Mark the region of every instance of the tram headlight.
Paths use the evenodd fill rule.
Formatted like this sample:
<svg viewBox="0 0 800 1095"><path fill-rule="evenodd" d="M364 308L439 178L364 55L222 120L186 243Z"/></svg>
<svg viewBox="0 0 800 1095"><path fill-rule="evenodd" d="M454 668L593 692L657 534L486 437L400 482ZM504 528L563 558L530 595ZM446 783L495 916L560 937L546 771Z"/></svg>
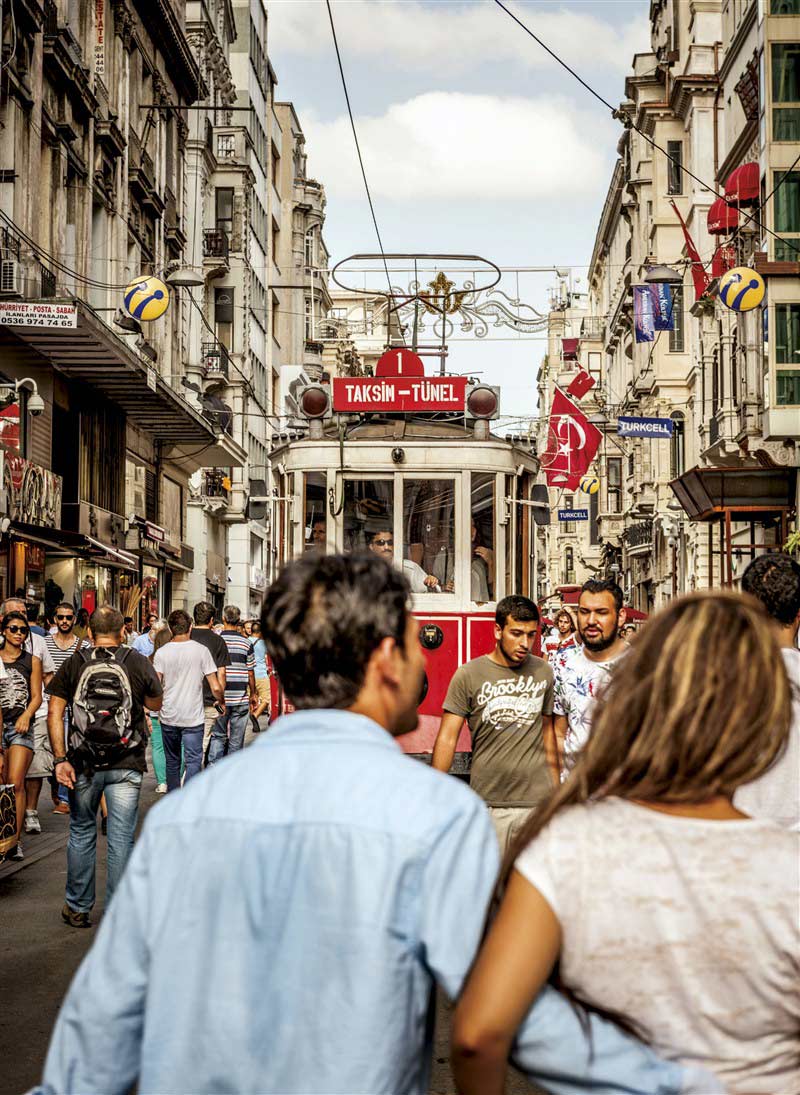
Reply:
<svg viewBox="0 0 800 1095"><path fill-rule="evenodd" d="M499 414L499 387L484 384L472 385L467 390L465 413L465 418L470 419L486 420L498 418Z"/></svg>
<svg viewBox="0 0 800 1095"><path fill-rule="evenodd" d="M330 413L331 404L329 388L319 384L313 384L301 387L298 392L297 399L300 411L307 419L321 419L327 417Z"/></svg>

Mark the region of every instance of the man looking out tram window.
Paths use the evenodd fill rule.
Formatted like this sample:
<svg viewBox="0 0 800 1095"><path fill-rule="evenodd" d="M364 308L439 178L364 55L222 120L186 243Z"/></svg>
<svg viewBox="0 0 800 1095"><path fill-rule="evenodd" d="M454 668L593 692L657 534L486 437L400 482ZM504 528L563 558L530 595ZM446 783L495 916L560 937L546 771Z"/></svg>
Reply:
<svg viewBox="0 0 800 1095"><path fill-rule="evenodd" d="M441 592L441 587L436 576L431 574L427 574L419 564L410 559L404 559L402 565L404 574L409 582L412 593ZM392 532L386 529L368 534L368 549L391 563L393 563L394 537Z"/></svg>
<svg viewBox="0 0 800 1095"><path fill-rule="evenodd" d="M443 705L444 711L431 762L438 771L449 772L463 722L466 718L472 738L471 786L486 800L502 852L507 849L531 810L547 797L558 780L553 713L553 671L545 661L531 653L539 624L537 605L523 596L505 597L497 606L495 621L496 648L489 654L475 659L458 668L452 679Z"/></svg>

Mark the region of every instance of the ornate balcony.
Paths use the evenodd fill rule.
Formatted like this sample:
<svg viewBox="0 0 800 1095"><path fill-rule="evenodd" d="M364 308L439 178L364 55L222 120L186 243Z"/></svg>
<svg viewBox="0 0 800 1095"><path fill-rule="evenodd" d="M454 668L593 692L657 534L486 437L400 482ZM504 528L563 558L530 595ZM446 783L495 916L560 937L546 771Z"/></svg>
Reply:
<svg viewBox="0 0 800 1095"><path fill-rule="evenodd" d="M227 262L230 248L230 243L228 235L226 231L222 229L208 229L203 231L203 254L204 258L213 258L220 259Z"/></svg>
<svg viewBox="0 0 800 1095"><path fill-rule="evenodd" d="M215 341L202 343L203 375L207 381L215 380L224 382L228 382L230 361L228 351L221 343Z"/></svg>

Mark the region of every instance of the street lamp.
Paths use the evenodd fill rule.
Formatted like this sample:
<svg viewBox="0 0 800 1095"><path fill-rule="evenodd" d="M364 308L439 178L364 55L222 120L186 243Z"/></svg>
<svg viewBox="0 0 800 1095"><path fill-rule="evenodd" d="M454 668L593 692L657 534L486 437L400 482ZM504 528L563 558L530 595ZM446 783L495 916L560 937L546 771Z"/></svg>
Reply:
<svg viewBox="0 0 800 1095"><path fill-rule="evenodd" d="M653 266L648 267L643 279L646 284L683 284L683 273L669 266L661 264L657 264Z"/></svg>
<svg viewBox="0 0 800 1095"><path fill-rule="evenodd" d="M199 287L204 285L204 277L191 267L178 267L166 276L164 280L169 285L175 288L192 288Z"/></svg>

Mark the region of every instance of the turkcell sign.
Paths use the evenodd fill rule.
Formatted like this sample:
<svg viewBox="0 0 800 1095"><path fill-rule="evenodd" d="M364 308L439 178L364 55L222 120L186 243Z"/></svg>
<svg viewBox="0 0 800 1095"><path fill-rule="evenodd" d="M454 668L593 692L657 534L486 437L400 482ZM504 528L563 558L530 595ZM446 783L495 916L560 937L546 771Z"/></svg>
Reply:
<svg viewBox="0 0 800 1095"><path fill-rule="evenodd" d="M580 521L584 521L588 520L588 509L582 508L580 509L562 509L558 510L558 520L563 522Z"/></svg>
<svg viewBox="0 0 800 1095"><path fill-rule="evenodd" d="M467 378L459 376L435 378L415 376L384 376L369 378L339 377L333 379L333 410L337 412L377 412L384 413L464 411L466 394Z"/></svg>
<svg viewBox="0 0 800 1095"><path fill-rule="evenodd" d="M618 420L617 435L625 437L656 438L671 438L673 430L673 420L669 418L621 417Z"/></svg>

